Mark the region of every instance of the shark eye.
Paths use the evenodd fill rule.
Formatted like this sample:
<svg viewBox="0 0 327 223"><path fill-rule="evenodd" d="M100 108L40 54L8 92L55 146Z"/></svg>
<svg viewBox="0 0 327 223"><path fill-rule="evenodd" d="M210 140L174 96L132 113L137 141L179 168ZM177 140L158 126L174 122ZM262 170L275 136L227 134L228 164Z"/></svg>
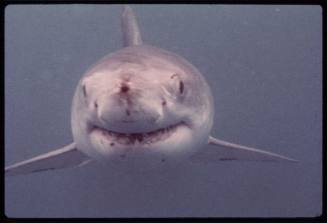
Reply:
<svg viewBox="0 0 327 223"><path fill-rule="evenodd" d="M180 80L179 85L179 89L181 95L184 91L184 85L183 81Z"/></svg>
<svg viewBox="0 0 327 223"><path fill-rule="evenodd" d="M83 96L86 97L87 97L87 95L86 86L84 84L82 88L83 90Z"/></svg>
<svg viewBox="0 0 327 223"><path fill-rule="evenodd" d="M177 89L175 90L176 94L177 92L181 95L183 94L185 90L185 86L184 82L183 82L178 74L174 73L171 77L171 79L173 82L174 89Z"/></svg>

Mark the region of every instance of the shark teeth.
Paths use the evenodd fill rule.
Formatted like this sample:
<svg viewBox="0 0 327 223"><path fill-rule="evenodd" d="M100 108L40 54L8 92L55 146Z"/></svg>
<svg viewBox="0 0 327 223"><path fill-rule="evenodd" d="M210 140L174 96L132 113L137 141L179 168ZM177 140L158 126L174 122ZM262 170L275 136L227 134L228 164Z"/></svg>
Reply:
<svg viewBox="0 0 327 223"><path fill-rule="evenodd" d="M114 141L120 144L126 145L143 144L149 144L164 140L171 136L177 128L181 123L173 125L172 125L168 127L148 132L140 133L123 133L115 132L110 130L95 126L93 130L101 132L102 136L106 137L109 141Z"/></svg>

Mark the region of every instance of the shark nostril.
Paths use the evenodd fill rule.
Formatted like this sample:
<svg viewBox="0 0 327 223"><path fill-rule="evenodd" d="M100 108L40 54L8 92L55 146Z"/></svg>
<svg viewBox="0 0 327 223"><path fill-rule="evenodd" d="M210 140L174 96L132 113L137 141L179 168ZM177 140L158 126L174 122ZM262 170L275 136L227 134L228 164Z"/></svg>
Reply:
<svg viewBox="0 0 327 223"><path fill-rule="evenodd" d="M126 113L127 116L130 116L130 110L126 109L125 113Z"/></svg>

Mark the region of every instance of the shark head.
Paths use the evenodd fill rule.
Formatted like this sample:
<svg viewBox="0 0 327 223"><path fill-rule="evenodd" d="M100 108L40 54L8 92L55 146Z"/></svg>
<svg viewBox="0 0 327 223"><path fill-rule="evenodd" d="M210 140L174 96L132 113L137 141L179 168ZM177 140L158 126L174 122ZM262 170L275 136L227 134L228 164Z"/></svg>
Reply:
<svg viewBox="0 0 327 223"><path fill-rule="evenodd" d="M72 128L74 139L79 149L94 159L107 162L126 162L141 163L149 167L149 162L155 165L160 165L186 158L198 150L207 142L213 122L213 105L210 90L203 77L195 67L179 56L164 50L149 46L143 45L141 46L130 46L105 57L85 74L77 86L73 102L72 113Z"/></svg>

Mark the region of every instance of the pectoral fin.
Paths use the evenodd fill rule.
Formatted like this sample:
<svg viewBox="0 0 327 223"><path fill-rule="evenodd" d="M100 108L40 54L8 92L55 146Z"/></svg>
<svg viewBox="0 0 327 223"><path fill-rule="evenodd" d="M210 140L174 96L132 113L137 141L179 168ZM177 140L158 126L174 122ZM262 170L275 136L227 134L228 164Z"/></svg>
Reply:
<svg viewBox="0 0 327 223"><path fill-rule="evenodd" d="M208 144L213 145L219 147L210 147L204 150L197 153L191 157L191 160L195 162L207 162L228 161L280 161L299 162L296 160L292 159L285 156L270 152L249 147L228 142L209 136Z"/></svg>
<svg viewBox="0 0 327 223"><path fill-rule="evenodd" d="M76 147L75 143L71 143L71 144L59 149L46 153L24 161L11 165L5 168L5 176L11 176L23 174L27 174L35 172L58 169L62 168L78 166L84 165L90 161L90 158L79 151Z"/></svg>

